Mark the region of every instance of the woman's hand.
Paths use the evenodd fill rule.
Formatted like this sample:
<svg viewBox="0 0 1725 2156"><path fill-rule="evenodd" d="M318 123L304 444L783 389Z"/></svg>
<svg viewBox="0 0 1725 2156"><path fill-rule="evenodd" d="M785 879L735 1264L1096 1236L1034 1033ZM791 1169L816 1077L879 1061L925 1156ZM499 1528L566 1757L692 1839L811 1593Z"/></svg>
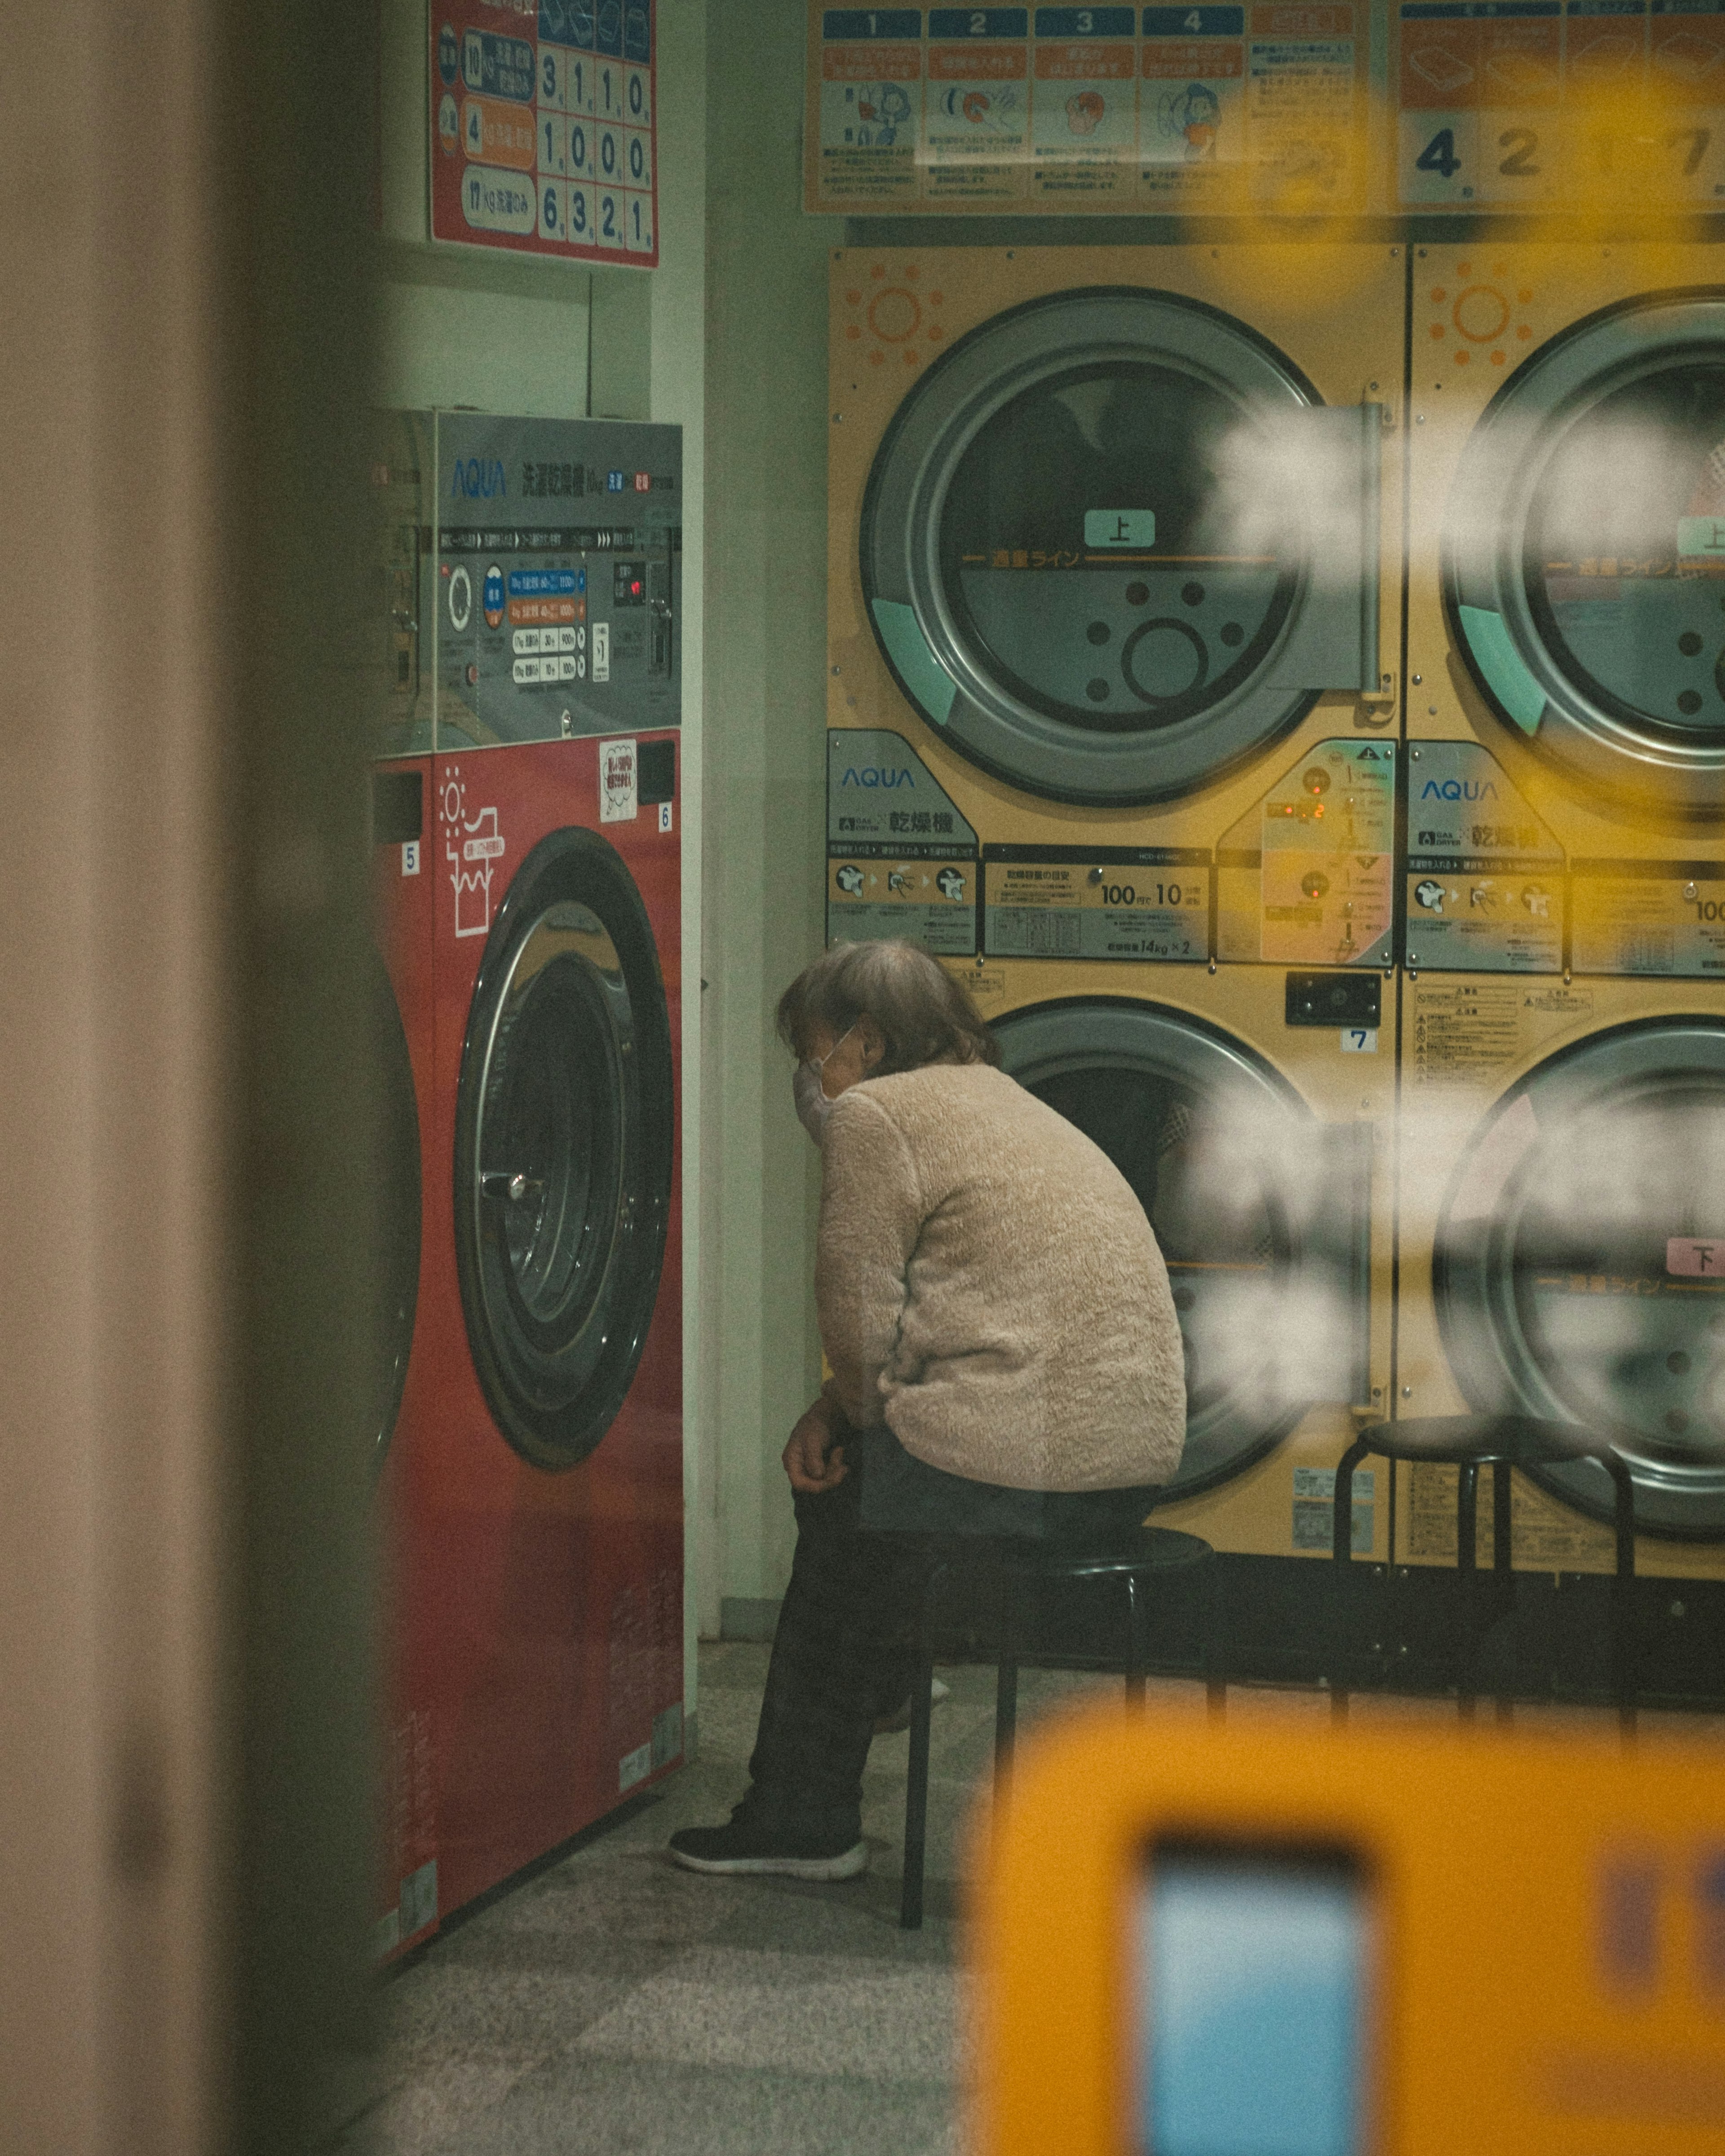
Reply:
<svg viewBox="0 0 1725 2156"><path fill-rule="evenodd" d="M836 1440L832 1409L824 1396L819 1398L799 1418L781 1457L793 1491L809 1495L824 1494L845 1479L846 1471L842 1445Z"/></svg>

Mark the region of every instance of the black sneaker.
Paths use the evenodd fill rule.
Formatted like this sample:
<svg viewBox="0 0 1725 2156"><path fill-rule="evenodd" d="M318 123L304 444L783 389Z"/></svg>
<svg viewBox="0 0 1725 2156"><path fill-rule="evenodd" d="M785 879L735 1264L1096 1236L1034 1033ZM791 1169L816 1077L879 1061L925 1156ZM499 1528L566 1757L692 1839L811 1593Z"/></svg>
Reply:
<svg viewBox="0 0 1725 2156"><path fill-rule="evenodd" d="M743 1876L782 1876L812 1881L839 1881L855 1876L866 1870L870 1856L865 1841L768 1827L743 1804L737 1807L729 1823L722 1827L685 1829L671 1836L668 1848L675 1863L701 1873Z"/></svg>

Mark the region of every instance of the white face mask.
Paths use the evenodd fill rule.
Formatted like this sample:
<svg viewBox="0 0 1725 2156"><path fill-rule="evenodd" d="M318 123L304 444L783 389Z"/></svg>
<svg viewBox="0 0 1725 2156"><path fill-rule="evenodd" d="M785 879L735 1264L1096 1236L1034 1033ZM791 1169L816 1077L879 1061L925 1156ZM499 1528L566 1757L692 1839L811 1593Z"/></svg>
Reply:
<svg viewBox="0 0 1725 2156"><path fill-rule="evenodd" d="M813 1141L819 1146L834 1101L826 1096L823 1075L824 1065L855 1029L856 1021L823 1057L806 1059L798 1065L793 1077L793 1097L797 1116Z"/></svg>

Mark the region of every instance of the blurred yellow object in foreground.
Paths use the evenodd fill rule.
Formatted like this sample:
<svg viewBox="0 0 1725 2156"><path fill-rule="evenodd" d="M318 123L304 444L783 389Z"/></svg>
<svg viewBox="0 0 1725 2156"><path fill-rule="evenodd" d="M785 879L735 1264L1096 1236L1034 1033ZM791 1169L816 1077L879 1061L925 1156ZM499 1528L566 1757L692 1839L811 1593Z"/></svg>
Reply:
<svg viewBox="0 0 1725 2156"><path fill-rule="evenodd" d="M1449 2156L1514 2150L1517 2156L1701 2156L1725 2146L1725 1774L1704 1749L1490 1734L1211 1728L1195 1717L1109 1710L1055 1723L1023 1745L999 1830L979 1830L977 2017L970 2149L989 2156Z"/></svg>

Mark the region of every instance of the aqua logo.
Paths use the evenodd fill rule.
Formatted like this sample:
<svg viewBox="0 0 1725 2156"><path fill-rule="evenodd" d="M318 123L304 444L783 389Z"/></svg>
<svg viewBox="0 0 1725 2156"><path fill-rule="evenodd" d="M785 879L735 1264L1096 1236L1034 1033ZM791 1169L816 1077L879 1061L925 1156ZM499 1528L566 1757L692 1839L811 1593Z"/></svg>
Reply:
<svg viewBox="0 0 1725 2156"><path fill-rule="evenodd" d="M869 790L889 790L902 787L915 790L914 776L908 768L885 769L875 767L851 767L846 769L841 782L841 788L856 787Z"/></svg>
<svg viewBox="0 0 1725 2156"><path fill-rule="evenodd" d="M1420 800L1436 798L1451 802L1462 801L1476 802L1496 797L1497 790L1493 782L1450 778L1441 782L1429 778L1421 790Z"/></svg>
<svg viewBox="0 0 1725 2156"><path fill-rule="evenodd" d="M457 459L452 470L451 498L487 499L507 493L506 477L501 459L470 457L464 460Z"/></svg>

